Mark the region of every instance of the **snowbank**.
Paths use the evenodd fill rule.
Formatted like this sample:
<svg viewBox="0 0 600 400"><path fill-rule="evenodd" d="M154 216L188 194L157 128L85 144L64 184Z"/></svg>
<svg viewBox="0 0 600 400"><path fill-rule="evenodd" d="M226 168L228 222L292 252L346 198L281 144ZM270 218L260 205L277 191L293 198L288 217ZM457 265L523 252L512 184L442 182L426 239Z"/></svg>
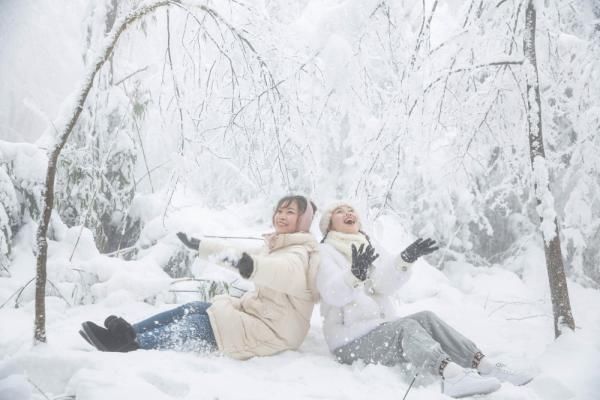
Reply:
<svg viewBox="0 0 600 400"><path fill-rule="evenodd" d="M3 356L0 367L0 400L42 398L40 390L47 396L72 395L79 400L112 399L302 399L311 398L334 399L397 399L403 397L412 376L412 370L360 364L345 367L336 363L323 342L319 312L313 313L313 325L302 348L275 356L240 362L220 356L170 351L140 351L124 354L101 353L92 348L77 335L80 323L86 320L101 322L107 315L115 313L134 321L173 307L169 291L171 279L161 268L163 253L174 245L173 233L180 230L200 233L234 233L257 236L267 230L268 213L259 213L257 203L214 211L195 204L186 196L175 199L176 209L166 218L162 234L154 235L154 227L146 232L148 243L165 246L153 252L151 246L138 260L126 261L98 254L88 231L84 230L73 258L68 261L80 228L73 228L50 246L50 275L61 288L64 299L56 294L47 298L48 344L32 347L33 298L23 294L16 309L12 299L0 311L0 351ZM533 370L538 377L524 388L505 385L488 399L543 400L594 399L599 388L600 352L600 316L591 305L600 304L600 292L569 283L577 329L554 340L549 296L545 290L543 252L527 250L515 263L525 263L523 278L500 264L486 269L463 262L448 263L442 272L421 259L417 264L413 278L397 296L403 312L407 314L423 310L433 310L477 343L489 355L514 367ZM4 303L33 271L33 258L24 249L29 242L21 236L12 270L21 272L0 280L0 302ZM413 239L391 218L383 217L374 224L374 232L389 251ZM91 297L79 297L80 302L70 306L65 300L74 301L68 294L69 270L75 267L91 279L79 288L90 290ZM410 400L442 398L437 380L421 378L408 396ZM231 280L230 274L204 262L195 262L193 268L198 275Z"/></svg>

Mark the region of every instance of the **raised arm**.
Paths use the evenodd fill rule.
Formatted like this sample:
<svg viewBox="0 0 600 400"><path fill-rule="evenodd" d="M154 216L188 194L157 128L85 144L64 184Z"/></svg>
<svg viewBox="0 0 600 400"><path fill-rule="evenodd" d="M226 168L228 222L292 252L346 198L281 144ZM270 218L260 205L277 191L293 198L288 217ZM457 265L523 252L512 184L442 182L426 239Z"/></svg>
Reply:
<svg viewBox="0 0 600 400"><path fill-rule="evenodd" d="M412 264L420 257L432 253L438 249L434 240L428 238L424 240L419 238L405 249L398 256L394 257L384 254L381 260L371 272L369 277L371 278L374 292L389 295L396 291L409 280L412 274Z"/></svg>
<svg viewBox="0 0 600 400"><path fill-rule="evenodd" d="M398 290L409 280L412 275L412 263L405 262L400 256L394 257L383 253L381 258L372 269L369 276L371 283L372 290L378 294L390 295Z"/></svg>
<svg viewBox="0 0 600 400"><path fill-rule="evenodd" d="M189 236L182 232L178 232L177 236L182 243L187 247L192 250L198 251L199 258L207 259L219 265L226 267L235 267L244 252L250 254L256 253L261 248L242 245L236 242L217 239L209 239L203 238L201 239Z"/></svg>

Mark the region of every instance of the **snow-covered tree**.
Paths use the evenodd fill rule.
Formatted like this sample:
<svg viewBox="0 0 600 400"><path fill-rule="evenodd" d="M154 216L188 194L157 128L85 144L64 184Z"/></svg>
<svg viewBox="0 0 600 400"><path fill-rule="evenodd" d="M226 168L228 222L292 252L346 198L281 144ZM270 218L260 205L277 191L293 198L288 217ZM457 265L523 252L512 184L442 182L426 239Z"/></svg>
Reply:
<svg viewBox="0 0 600 400"><path fill-rule="evenodd" d="M540 217L550 288L553 309L555 336L560 336L562 324L574 330L575 326L570 303L561 249L558 222L554 204L554 199L550 191L550 185L544 147L542 116L540 93L537 67L536 46L536 7L533 0L529 0L526 6L526 12L523 49L526 59L524 67L527 79L527 89L526 94L528 113L528 129L530 148L530 154L534 177L535 196L538 204L537 210Z"/></svg>

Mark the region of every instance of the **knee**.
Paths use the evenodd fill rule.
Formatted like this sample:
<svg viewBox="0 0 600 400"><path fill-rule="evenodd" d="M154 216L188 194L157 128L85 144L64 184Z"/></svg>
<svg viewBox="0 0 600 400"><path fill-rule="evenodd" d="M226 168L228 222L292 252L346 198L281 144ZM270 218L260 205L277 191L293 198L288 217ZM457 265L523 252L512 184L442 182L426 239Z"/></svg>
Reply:
<svg viewBox="0 0 600 400"><path fill-rule="evenodd" d="M196 301L185 304L185 308L188 312L193 313L204 313L210 304L205 302L199 301Z"/></svg>
<svg viewBox="0 0 600 400"><path fill-rule="evenodd" d="M427 310L416 313L412 316L419 321L436 321L440 319L434 312Z"/></svg>
<svg viewBox="0 0 600 400"><path fill-rule="evenodd" d="M408 318L404 318L404 319L399 320L397 326L396 325L397 330L413 332L421 327L419 323L416 320Z"/></svg>

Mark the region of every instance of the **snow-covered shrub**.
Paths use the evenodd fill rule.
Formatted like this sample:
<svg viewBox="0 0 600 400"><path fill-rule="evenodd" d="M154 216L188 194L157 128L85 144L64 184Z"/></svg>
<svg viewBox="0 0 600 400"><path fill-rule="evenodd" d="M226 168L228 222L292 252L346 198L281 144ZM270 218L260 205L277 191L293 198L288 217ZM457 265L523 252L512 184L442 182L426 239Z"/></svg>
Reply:
<svg viewBox="0 0 600 400"><path fill-rule="evenodd" d="M211 302L215 296L229 293L229 286L226 282L207 279L184 278L182 279L175 279L171 284L169 291L172 296L171 302L176 303L182 303L192 301L200 301Z"/></svg>
<svg viewBox="0 0 600 400"><path fill-rule="evenodd" d="M135 180L134 173L137 156L137 149L132 137L132 115L129 99L114 89L100 92L108 104L102 111L97 111L94 104L87 106L73 135L65 147L59 160L57 174L56 207L63 221L69 226L84 225L93 231L98 249L102 252L110 252L132 245L139 235L139 222L128 216L130 204L135 194Z"/></svg>
<svg viewBox="0 0 600 400"><path fill-rule="evenodd" d="M11 248L11 242L13 237L24 224L31 219L35 220L39 217L42 186L45 164L45 156L43 152L33 145L22 143L17 144L0 141L0 274L7 273Z"/></svg>
<svg viewBox="0 0 600 400"><path fill-rule="evenodd" d="M0 275L8 272L9 257L11 248L10 247L12 236L12 229L16 224L16 220L18 217L18 205L15 191L12 183L5 170L4 166L0 165Z"/></svg>
<svg viewBox="0 0 600 400"><path fill-rule="evenodd" d="M190 251L184 246L179 246L176 251L172 253L167 262L162 267L165 272L172 278L178 278L189 277L193 276L190 269L194 261L195 257L194 253Z"/></svg>

